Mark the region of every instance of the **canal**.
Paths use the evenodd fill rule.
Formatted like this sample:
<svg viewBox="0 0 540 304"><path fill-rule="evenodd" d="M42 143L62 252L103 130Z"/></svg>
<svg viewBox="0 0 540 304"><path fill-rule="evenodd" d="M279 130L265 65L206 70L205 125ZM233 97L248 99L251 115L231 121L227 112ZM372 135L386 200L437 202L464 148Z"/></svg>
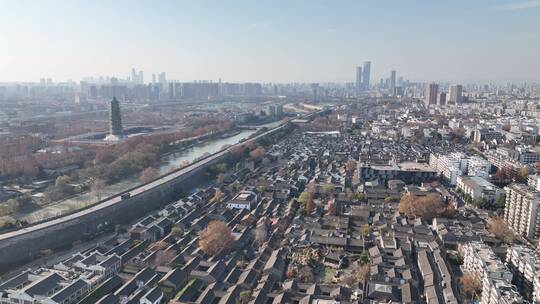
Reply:
<svg viewBox="0 0 540 304"><path fill-rule="evenodd" d="M163 158L159 168L160 174L165 174L179 168L184 165L205 156L219 151L224 147L236 144L256 132L256 130L243 130L239 133L229 137L215 139L195 145L182 151L169 154ZM32 223L65 214L87 206L94 203L98 200L94 192L89 191L58 202L49 204L38 210L32 211L26 214L19 214L16 218ZM101 192L101 198L108 197L140 184L139 180L136 176L111 185L106 185Z"/></svg>

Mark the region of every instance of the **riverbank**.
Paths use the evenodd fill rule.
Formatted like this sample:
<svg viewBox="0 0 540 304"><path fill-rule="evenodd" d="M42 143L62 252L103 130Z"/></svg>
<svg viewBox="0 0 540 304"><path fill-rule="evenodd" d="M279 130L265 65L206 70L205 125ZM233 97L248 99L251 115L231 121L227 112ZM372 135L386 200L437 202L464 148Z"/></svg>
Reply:
<svg viewBox="0 0 540 304"><path fill-rule="evenodd" d="M256 132L255 130L237 130L237 131L216 136L203 142L197 142L178 151L175 151L162 156L158 170L160 175L166 174L182 167L206 155L216 153L225 146L233 145L248 137ZM55 218L89 206L96 203L98 200L97 196L91 191L87 191L63 200L48 204L39 209L24 213L16 214L13 218L20 221L25 221L30 224L42 221L51 218ZM141 184L136 175L116 183L105 186L101 191L101 197L107 197L126 190ZM231 134L232 136L222 137Z"/></svg>

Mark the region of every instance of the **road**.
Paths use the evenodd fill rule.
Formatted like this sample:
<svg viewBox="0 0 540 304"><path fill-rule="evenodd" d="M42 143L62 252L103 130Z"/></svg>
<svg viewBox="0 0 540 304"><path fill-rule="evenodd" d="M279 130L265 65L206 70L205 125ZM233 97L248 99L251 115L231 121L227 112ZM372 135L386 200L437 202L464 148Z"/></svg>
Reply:
<svg viewBox="0 0 540 304"><path fill-rule="evenodd" d="M231 150L234 146L241 145L247 142L254 141L260 138L278 130L284 127L290 120L285 120L282 124L255 137L244 142L222 150L205 158L191 164L183 168L164 175L157 179L149 183L141 185L126 191L107 198L101 202L89 207L64 216L41 223L26 227L13 231L0 234L0 241L4 241L13 238L37 231L56 225L68 222L111 206L118 203L122 200L121 196L128 193L132 197L154 188L158 187L163 184L178 178L183 175L192 171L214 160L223 156Z"/></svg>

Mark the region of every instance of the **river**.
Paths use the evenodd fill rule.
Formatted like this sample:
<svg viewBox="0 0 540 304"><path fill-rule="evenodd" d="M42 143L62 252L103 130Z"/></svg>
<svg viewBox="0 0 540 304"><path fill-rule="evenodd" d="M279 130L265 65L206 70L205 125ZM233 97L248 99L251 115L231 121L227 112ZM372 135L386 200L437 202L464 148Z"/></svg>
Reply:
<svg viewBox="0 0 540 304"><path fill-rule="evenodd" d="M242 130L241 132L233 136L211 140L194 146L182 151L170 154L163 158L159 168L160 174L165 174L180 167L185 162L191 162L205 155L217 152L225 146L233 145L248 137L257 131L255 130ZM41 209L30 212L26 214L19 214L16 218L32 223L61 215L84 207L94 203L98 200L96 196L91 190L82 194L61 201L50 204ZM108 197L140 184L140 182L137 177L133 177L115 184L106 186L102 191L101 198Z"/></svg>

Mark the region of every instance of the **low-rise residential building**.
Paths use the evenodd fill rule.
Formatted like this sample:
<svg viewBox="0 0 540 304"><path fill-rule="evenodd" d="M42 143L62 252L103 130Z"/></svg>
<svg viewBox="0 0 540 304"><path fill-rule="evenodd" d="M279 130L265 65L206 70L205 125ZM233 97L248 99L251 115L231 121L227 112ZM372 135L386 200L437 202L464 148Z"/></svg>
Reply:
<svg viewBox="0 0 540 304"><path fill-rule="evenodd" d="M251 191L242 191L236 195L232 200L227 203L227 207L231 209L241 209L252 210L255 205L257 201L257 194Z"/></svg>
<svg viewBox="0 0 540 304"><path fill-rule="evenodd" d="M484 178L488 178L491 170L491 164L489 161L477 156L473 156L469 158L467 171L467 175L471 176L475 176Z"/></svg>
<svg viewBox="0 0 540 304"><path fill-rule="evenodd" d="M495 140L499 140L503 139L503 135L499 132L495 130L484 128L480 129L476 129L474 132L474 141L478 143L478 142Z"/></svg>
<svg viewBox="0 0 540 304"><path fill-rule="evenodd" d="M472 200L484 200L487 202L493 202L503 195L504 191L498 187L481 177L473 176L459 176L457 179L457 188L461 190L464 193L470 196Z"/></svg>
<svg viewBox="0 0 540 304"><path fill-rule="evenodd" d="M410 162L403 162L405 163L386 165L373 165L361 163L358 167L358 172L360 181L377 181L381 184L384 184L390 180L401 180L407 183L411 183L418 184L425 181L433 180L436 176L436 172L426 164Z"/></svg>

